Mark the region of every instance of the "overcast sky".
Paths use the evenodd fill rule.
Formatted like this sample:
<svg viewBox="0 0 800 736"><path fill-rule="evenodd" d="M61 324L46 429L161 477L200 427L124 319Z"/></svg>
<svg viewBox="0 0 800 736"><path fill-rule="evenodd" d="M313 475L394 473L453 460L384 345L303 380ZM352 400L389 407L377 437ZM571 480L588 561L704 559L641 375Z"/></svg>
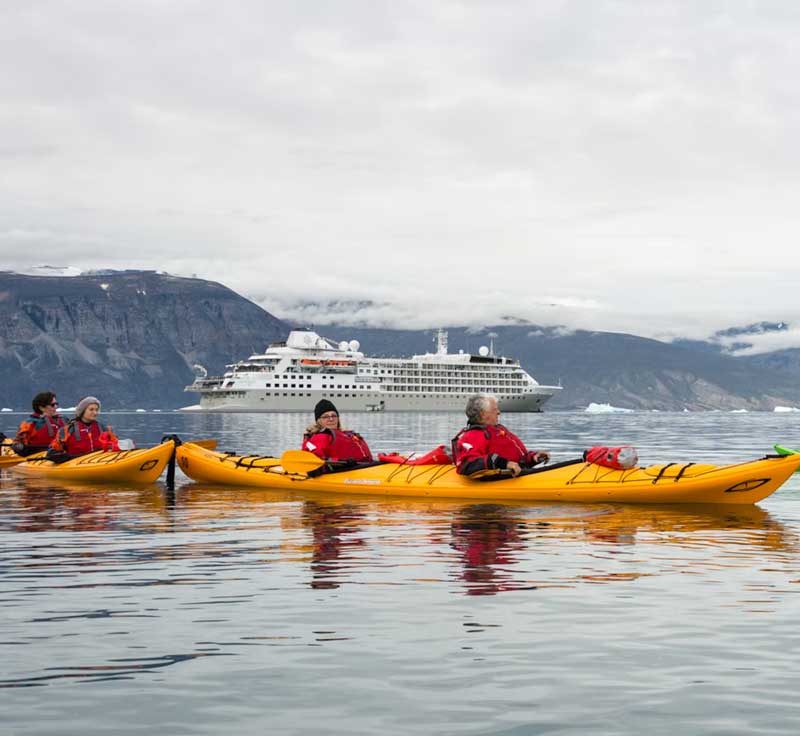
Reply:
<svg viewBox="0 0 800 736"><path fill-rule="evenodd" d="M0 245L4 268L23 269L38 263L91 267L148 268L218 280L282 316L318 323L355 317L385 326L491 324L505 318L659 336L707 334L715 329L765 319L800 321L798 235L800 220L800 2L557 0L298 2L157 0L7 1L0 26ZM800 345L800 328L780 335L779 346Z"/></svg>

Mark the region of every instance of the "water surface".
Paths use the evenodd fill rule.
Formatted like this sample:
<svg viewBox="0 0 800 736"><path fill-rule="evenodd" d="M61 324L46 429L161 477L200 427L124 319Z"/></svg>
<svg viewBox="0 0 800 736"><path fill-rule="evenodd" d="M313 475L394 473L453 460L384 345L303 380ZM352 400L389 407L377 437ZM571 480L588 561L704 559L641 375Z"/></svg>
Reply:
<svg viewBox="0 0 800 736"><path fill-rule="evenodd" d="M796 704L800 563L800 474L758 507L724 508L412 501L217 488L195 484L179 474L175 494L165 493L162 482L146 488L67 488L20 481L6 472L0 478L0 732L13 734L266 733L308 734L668 734L798 733L800 709ZM553 450L555 460L568 459L592 444L635 444L644 463L689 461L729 462L762 456L774 442L800 444L795 420L789 415L723 413L603 415L553 413L504 417L531 446ZM300 415L186 415L162 413L110 415L117 432L146 445L173 431L186 438L217 437L226 449L277 454L297 444L308 417ZM429 450L454 435L460 418L452 414L367 414L345 417L378 450Z"/></svg>

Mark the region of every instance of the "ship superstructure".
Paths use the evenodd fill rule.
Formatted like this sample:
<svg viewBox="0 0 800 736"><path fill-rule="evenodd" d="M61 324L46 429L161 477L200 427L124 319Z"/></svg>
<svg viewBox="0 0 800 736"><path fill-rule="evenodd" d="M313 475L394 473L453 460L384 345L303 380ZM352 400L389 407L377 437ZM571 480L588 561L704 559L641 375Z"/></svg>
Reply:
<svg viewBox="0 0 800 736"><path fill-rule="evenodd" d="M201 366L196 366L201 374L184 390L200 394L200 405L203 410L222 412L308 412L321 397L332 400L341 412L366 411L463 411L467 397L480 392L494 394L503 412L537 412L560 387L539 385L514 359L495 355L488 347L482 347L477 355L461 352L453 354L447 352L447 332L438 330L436 352L401 358L365 357L357 340L334 343L309 330L292 330L285 341L270 344L266 351L230 365L221 377L208 377Z"/></svg>

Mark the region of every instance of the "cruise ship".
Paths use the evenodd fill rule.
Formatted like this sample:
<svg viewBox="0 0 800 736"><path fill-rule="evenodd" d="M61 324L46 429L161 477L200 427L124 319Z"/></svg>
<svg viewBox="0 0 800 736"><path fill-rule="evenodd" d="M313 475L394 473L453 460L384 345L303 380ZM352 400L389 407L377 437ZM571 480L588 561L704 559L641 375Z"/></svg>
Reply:
<svg viewBox="0 0 800 736"><path fill-rule="evenodd" d="M438 330L436 352L401 358L365 357L357 340L334 343L309 330L292 330L285 341L271 343L266 351L230 365L222 376L210 377L202 366L195 366L197 377L184 391L200 393L200 409L212 412L309 412L320 398L331 399L341 412L366 411L463 411L468 397L481 391L495 395L502 412L537 412L562 386L542 386L521 367L519 361L496 355L484 345L477 355L465 353L447 353L447 331Z"/></svg>

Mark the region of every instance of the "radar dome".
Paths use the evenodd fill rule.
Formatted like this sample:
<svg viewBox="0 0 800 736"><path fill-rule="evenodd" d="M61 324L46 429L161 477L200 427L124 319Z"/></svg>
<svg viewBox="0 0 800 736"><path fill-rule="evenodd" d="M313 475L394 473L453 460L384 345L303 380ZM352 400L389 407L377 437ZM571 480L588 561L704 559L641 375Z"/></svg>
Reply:
<svg viewBox="0 0 800 736"><path fill-rule="evenodd" d="M489 348L486 346L481 346L479 349L479 355L484 357L488 355L489 353Z"/></svg>
<svg viewBox="0 0 800 736"><path fill-rule="evenodd" d="M352 339L349 343L349 347L351 351L358 351L360 347L360 344L358 340Z"/></svg>
<svg viewBox="0 0 800 736"><path fill-rule="evenodd" d="M348 345L347 341L343 341L339 342L338 347L340 351L344 351L348 350Z"/></svg>

